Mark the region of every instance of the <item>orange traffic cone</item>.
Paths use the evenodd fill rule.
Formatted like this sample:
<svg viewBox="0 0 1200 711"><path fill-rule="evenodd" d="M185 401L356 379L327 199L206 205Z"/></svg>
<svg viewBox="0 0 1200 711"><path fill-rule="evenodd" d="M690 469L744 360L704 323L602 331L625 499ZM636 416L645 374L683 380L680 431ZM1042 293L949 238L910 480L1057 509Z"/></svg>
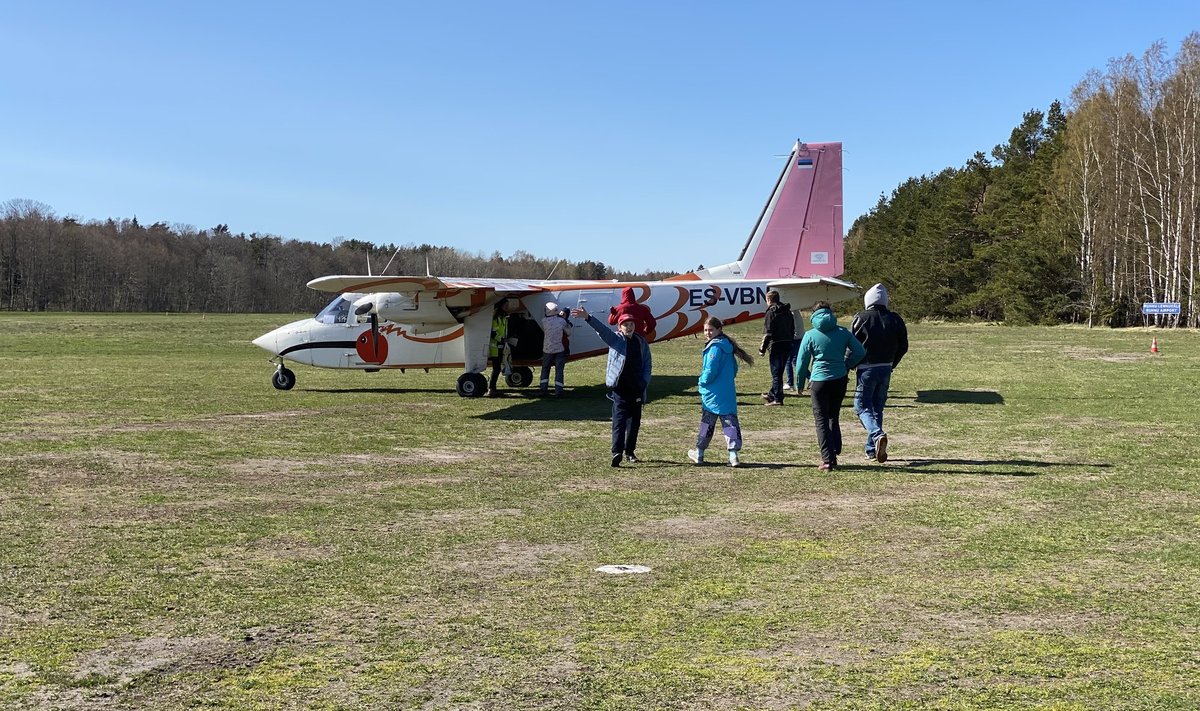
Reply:
<svg viewBox="0 0 1200 711"><path fill-rule="evenodd" d="M1152 337L1152 343L1150 349L1150 353L1158 353L1159 351L1156 337Z"/></svg>

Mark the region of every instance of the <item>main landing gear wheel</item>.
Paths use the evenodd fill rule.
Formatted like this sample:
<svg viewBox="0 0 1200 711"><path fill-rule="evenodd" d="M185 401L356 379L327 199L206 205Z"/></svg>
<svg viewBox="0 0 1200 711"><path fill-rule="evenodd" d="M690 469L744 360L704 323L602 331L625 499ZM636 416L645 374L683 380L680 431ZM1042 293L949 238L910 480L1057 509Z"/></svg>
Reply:
<svg viewBox="0 0 1200 711"><path fill-rule="evenodd" d="M476 373L464 373L458 377L456 390L461 397L481 397L487 389L487 380L482 374Z"/></svg>
<svg viewBox="0 0 1200 711"><path fill-rule="evenodd" d="M296 377L293 371L285 367L280 366L272 376L272 384L276 389L283 390L289 390L293 388L296 382Z"/></svg>
<svg viewBox="0 0 1200 711"><path fill-rule="evenodd" d="M505 382L509 387L518 388L528 387L532 383L533 373L531 368L522 366L512 369L511 373L505 376Z"/></svg>

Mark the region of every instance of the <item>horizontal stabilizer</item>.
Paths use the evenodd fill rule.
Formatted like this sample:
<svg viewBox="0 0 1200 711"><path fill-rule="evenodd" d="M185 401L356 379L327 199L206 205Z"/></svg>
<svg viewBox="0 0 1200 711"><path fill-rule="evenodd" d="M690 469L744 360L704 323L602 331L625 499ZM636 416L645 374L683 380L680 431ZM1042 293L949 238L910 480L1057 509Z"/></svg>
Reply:
<svg viewBox="0 0 1200 711"><path fill-rule="evenodd" d="M778 291L783 302L789 304L792 310L809 310L817 301L826 301L832 304L856 298L860 292L860 287L850 282L829 277L807 278L785 279L768 282L767 287Z"/></svg>

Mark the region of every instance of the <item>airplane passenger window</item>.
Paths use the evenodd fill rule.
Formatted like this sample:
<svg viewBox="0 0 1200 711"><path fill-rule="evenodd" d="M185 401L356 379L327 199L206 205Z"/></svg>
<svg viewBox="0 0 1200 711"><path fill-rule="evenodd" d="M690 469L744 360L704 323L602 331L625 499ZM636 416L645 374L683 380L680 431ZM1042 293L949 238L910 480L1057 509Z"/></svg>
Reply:
<svg viewBox="0 0 1200 711"><path fill-rule="evenodd" d="M343 296L339 295L314 317L318 322L325 324L346 323L350 312L351 302Z"/></svg>

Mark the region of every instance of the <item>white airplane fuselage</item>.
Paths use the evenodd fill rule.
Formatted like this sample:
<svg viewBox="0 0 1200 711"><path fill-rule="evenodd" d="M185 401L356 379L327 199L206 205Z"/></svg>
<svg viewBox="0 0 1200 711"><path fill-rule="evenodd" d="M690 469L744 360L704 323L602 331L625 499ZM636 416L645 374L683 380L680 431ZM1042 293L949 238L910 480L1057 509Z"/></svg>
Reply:
<svg viewBox="0 0 1200 711"><path fill-rule="evenodd" d="M366 370L420 368L463 368L466 362L462 323L431 331L388 320L379 322L377 333L372 333L371 324L358 319L348 307L357 294L342 294L317 316L288 323L255 339L253 343L286 360L317 367ZM765 295L771 280L696 280L689 281L617 283L611 282L536 282L546 290L521 297L515 313L539 323L546 303L553 302L564 310L582 306L607 326L610 307L618 305L622 288L633 288L640 303L648 307L657 320L657 326L648 336L652 343L701 332L705 319L713 315L729 325L762 318L766 307ZM575 360L607 353L608 347L582 318L571 318L570 359ZM829 279L813 280L813 286L804 288L804 303L790 305L794 308L809 308L818 298L833 302L854 296L855 286ZM514 358L515 363L533 364L537 360L532 358ZM800 293L784 287L785 303L789 293ZM346 307L337 309L340 300Z"/></svg>

